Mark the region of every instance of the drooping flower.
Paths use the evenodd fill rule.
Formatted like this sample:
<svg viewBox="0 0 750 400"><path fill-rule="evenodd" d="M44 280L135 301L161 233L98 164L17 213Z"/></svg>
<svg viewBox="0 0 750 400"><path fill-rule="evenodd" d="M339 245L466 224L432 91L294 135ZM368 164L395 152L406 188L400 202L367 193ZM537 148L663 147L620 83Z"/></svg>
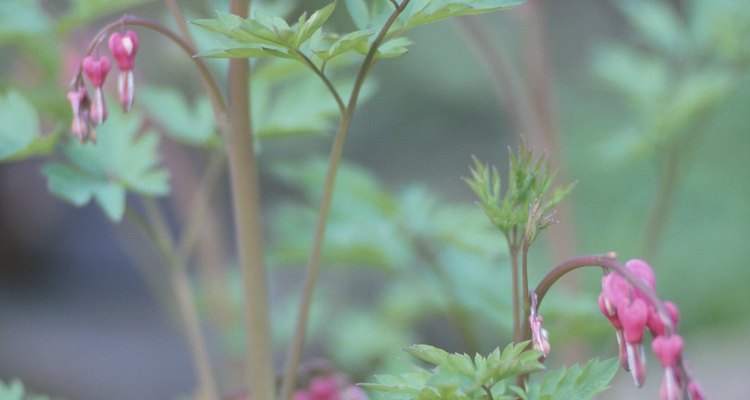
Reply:
<svg viewBox="0 0 750 400"><path fill-rule="evenodd" d="M110 62L107 57L97 58L89 56L82 61L82 69L94 87L94 96L91 102L91 114L90 112L91 122L95 125L100 125L107 119L107 109L103 94L102 87L110 68Z"/></svg>
<svg viewBox="0 0 750 400"><path fill-rule="evenodd" d="M67 98L71 106L72 112L71 132L78 140L84 143L90 140L96 143L96 135L91 123L90 110L91 104L86 87L81 83L77 85L67 94Z"/></svg>
<svg viewBox="0 0 750 400"><path fill-rule="evenodd" d="M683 339L678 335L675 334L668 336L663 335L655 337L652 343L652 348L654 353L664 368L664 379L663 379L660 393L663 400L680 400L682 396L680 385L680 381L677 368L681 357L684 344Z"/></svg>
<svg viewBox="0 0 750 400"><path fill-rule="evenodd" d="M108 45L110 51L116 60L118 64L120 71L118 75L118 91L121 105L126 112L132 108L134 96L134 78L133 71L134 63L138 48L138 36L134 31L128 30L122 34L118 32L113 33L109 38Z"/></svg>
<svg viewBox="0 0 750 400"><path fill-rule="evenodd" d="M620 303L617 309L617 314L623 327L623 336L625 340L628 359L628 366L635 383L639 387L645 382L645 358L644 351L642 346L643 334L648 318L648 308L645 302L639 298L635 298L630 304Z"/></svg>
<svg viewBox="0 0 750 400"><path fill-rule="evenodd" d="M666 328L663 317L657 310L655 306L651 305L649 308L649 316L647 325L653 337L664 335L666 332ZM679 326L680 316L679 310L675 304L668 301L664 301L663 304L668 314L673 328L675 329Z"/></svg>

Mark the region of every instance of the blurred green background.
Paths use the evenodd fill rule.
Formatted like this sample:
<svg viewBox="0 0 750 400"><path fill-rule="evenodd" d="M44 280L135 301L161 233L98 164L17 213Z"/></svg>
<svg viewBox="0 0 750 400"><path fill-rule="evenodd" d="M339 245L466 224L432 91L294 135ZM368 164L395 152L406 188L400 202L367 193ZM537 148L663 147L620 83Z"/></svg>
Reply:
<svg viewBox="0 0 750 400"><path fill-rule="evenodd" d="M571 218L549 230L532 252L532 283L564 255L617 251L621 260L644 257L655 268L659 294L679 305L692 368L711 398L742 398L747 373L745 341L750 329L750 302L745 301L750 277L750 206L748 113L750 105L750 6L734 1L543 1L467 20L451 20L416 29L407 35L414 43L405 57L379 61L374 70L372 91L357 112L344 156L348 164L339 181L306 357L327 357L357 381L370 381L372 374L399 368L399 349L414 343L430 343L454 351L488 351L509 341L508 273L502 236L488 227L465 181L472 154L505 170L508 146L515 147L521 134L539 155L547 152L559 166L561 179L577 182L561 218ZM193 376L188 353L170 304L163 267L130 224L112 225L95 205L76 208L51 196L40 171L44 158L0 162L0 379L19 378L36 390L75 399L175 398L192 390ZM65 95L72 71L98 27L126 12L172 23L163 3L148 0L80 1L9 0L0 4L0 91L18 90L34 104L41 118L41 132L67 134L69 113ZM315 189L330 142L331 118L323 109L316 135L272 136L259 144L279 364L291 329L318 194ZM615 355L614 336L595 306L600 274L593 269L563 281L563 288L553 290L542 311L553 345L553 364ZM191 63L169 43L150 32L139 30L136 109L155 124L171 110L152 93L169 87L198 102L200 89ZM489 52L473 48L465 25L483 26L529 97L547 100L551 109L532 109L532 120L551 122L547 142L515 125L512 102L518 98L492 84L497 65L486 63ZM242 350L236 294L217 313L209 292L201 292L211 346L228 387L244 388L230 367ZM207 158L204 149L183 147L166 135L160 147L175 196L162 200L176 228ZM305 125L305 110L315 110L317 99L291 94L294 101L272 105L269 119ZM657 398L660 371L654 367L646 389L634 390L623 372L606 398ZM214 199L215 232L223 238L232 237L226 183L221 181ZM217 259L229 266L218 279L238 294L231 240L225 239ZM224 2L180 1L188 18L206 18ZM343 2L335 13L331 28L342 32L351 27ZM327 4L321 0L286 6L289 16ZM214 38L195 28L200 49L211 48ZM654 221L653 210L666 195L664 219ZM196 286L210 287L209 276L196 272ZM208 61L220 76L225 61ZM216 321L216 313L235 320Z"/></svg>

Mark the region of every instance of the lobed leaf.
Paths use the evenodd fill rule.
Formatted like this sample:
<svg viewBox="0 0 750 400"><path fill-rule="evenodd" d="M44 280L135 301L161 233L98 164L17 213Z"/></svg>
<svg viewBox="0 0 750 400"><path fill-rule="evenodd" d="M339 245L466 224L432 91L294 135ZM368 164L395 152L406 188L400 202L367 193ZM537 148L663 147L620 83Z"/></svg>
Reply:
<svg viewBox="0 0 750 400"><path fill-rule="evenodd" d="M39 119L35 108L31 102L18 91L12 90L0 96L0 160L6 159L19 153L27 149L39 135Z"/></svg>
<svg viewBox="0 0 750 400"><path fill-rule="evenodd" d="M131 114L125 115L113 108L107 122L98 129L98 144L94 145L71 141L62 148L67 161L49 163L43 167L43 172L47 178L49 187L53 193L77 206L81 206L94 199L112 221L120 221L125 212L125 195L128 190L150 196L159 196L167 194L169 190L167 172L159 167L157 154L158 136L153 133L139 134L141 119Z"/></svg>

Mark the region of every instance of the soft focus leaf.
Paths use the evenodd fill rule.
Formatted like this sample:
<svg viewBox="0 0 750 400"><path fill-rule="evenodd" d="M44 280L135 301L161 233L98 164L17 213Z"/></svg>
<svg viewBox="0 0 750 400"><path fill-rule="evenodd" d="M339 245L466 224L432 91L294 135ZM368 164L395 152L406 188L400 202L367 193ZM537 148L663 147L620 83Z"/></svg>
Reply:
<svg viewBox="0 0 750 400"><path fill-rule="evenodd" d="M43 9L39 0L21 0L9 1L0 2L0 44L14 40L24 36L42 34L48 32L54 26L49 16Z"/></svg>
<svg viewBox="0 0 750 400"><path fill-rule="evenodd" d="M564 367L554 371L550 371L541 382L531 382L527 388L527 400L586 400L594 398L597 394L607 389L619 366L619 361L616 357L608 360L601 361L594 359L583 365L575 365L569 368Z"/></svg>
<svg viewBox="0 0 750 400"><path fill-rule="evenodd" d="M133 191L149 196L159 196L167 194L169 190L166 171L159 167L157 154L158 136L152 133L137 135L142 121L131 114L125 115L114 108L105 124L98 128L98 143L94 145L70 141L63 149L67 159L65 162L55 162L45 165L43 172L47 176L50 189L53 193L78 206L86 204L93 198L100 206L111 220L118 221L122 218L125 207L125 195L128 190Z"/></svg>
<svg viewBox="0 0 750 400"><path fill-rule="evenodd" d="M405 22L399 27L399 31L403 31L427 24L434 23L453 16L468 15L485 13L522 4L526 0L462 0L458 1L454 0L414 0L409 4L401 18Z"/></svg>
<svg viewBox="0 0 750 400"><path fill-rule="evenodd" d="M358 29L363 30L370 27L370 16L369 9L367 5L365 0L346 0L346 7L351 17Z"/></svg>
<svg viewBox="0 0 750 400"><path fill-rule="evenodd" d="M209 99L200 96L191 106L186 99L179 91L167 87L144 87L139 94L139 104L143 104L150 115L163 125L169 135L186 144L199 145L204 145L215 143L218 138L216 134L213 111Z"/></svg>
<svg viewBox="0 0 750 400"><path fill-rule="evenodd" d="M12 90L0 96L0 160L5 159L28 148L39 135L39 120L36 110L29 100L28 100L19 92Z"/></svg>

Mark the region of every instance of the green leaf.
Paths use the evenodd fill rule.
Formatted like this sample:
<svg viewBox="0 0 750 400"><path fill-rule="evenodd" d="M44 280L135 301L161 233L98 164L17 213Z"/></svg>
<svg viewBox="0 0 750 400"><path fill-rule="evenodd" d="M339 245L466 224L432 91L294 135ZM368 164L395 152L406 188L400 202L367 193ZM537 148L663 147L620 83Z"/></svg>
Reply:
<svg viewBox="0 0 750 400"><path fill-rule="evenodd" d="M307 19L306 19L304 14L299 18L296 37L294 43L296 49L304 43L316 32L321 28L330 17L335 8L336 3L334 2L316 11Z"/></svg>
<svg viewBox="0 0 750 400"><path fill-rule="evenodd" d="M159 137L153 133L138 134L142 121L132 114L124 115L114 107L105 124L98 128L98 143L94 145L70 141L63 148L67 161L50 163L43 167L43 173L47 176L50 189L53 193L77 206L81 206L94 199L112 221L118 221L123 217L125 206L125 195L127 190L150 196L159 196L167 194L169 189L166 171L158 167L157 147Z"/></svg>
<svg viewBox="0 0 750 400"><path fill-rule="evenodd" d="M528 341L516 345L510 344L501 352L498 348L485 358L477 354L473 359L465 354L449 353L429 345L418 345L410 347L406 351L413 356L436 366L430 369L418 368L419 374L391 376L377 376L379 384L369 384L365 386L385 393L384 397L396 399L481 399L486 398L485 388L493 389L493 396L503 400L507 386L502 385L494 386L507 378L544 369L538 360L542 353L535 350L525 350L528 346Z"/></svg>
<svg viewBox="0 0 750 400"><path fill-rule="evenodd" d="M39 119L36 110L29 100L28 100L19 92L12 90L1 96L0 97L0 161L27 149L39 135Z"/></svg>
<svg viewBox="0 0 750 400"><path fill-rule="evenodd" d="M594 359L583 365L575 365L569 368L562 368L555 371L550 371L544 378L541 383L535 382L528 383L526 396L528 400L584 400L591 399L608 388L611 381L618 369L620 363L616 357L602 361Z"/></svg>
<svg viewBox="0 0 750 400"><path fill-rule="evenodd" d="M525 0L462 0L458 1L454 0L415 0L410 3L402 17L404 21L398 31L403 31L427 24L433 23L454 16L480 14L511 7L525 2Z"/></svg>
<svg viewBox="0 0 750 400"><path fill-rule="evenodd" d="M265 16L255 11L250 18L245 19L229 13L217 12L218 19L205 19L193 21L194 24L212 31L220 33L233 40L232 44L226 45L220 49L215 49L199 53L200 57L229 58L274 57L289 58L296 58L301 46L317 33L330 17L337 3L332 3L314 12L308 19L306 14L301 15L295 25L291 26L282 18Z"/></svg>
<svg viewBox="0 0 750 400"><path fill-rule="evenodd" d="M674 9L665 2L645 0L630 0L626 1L620 1L616 3L629 19L631 25L636 28L647 42L668 53L682 53L689 45L689 33Z"/></svg>
<svg viewBox="0 0 750 400"><path fill-rule="evenodd" d="M377 54L378 58L392 58L399 57L407 53L409 45L414 44L408 38L402 37L397 37L399 38L392 39L385 42L378 48L378 52Z"/></svg>
<svg viewBox="0 0 750 400"><path fill-rule="evenodd" d="M338 38L337 37L327 50L319 50L314 53L320 58L327 61L333 58L351 51L355 51L361 54L365 54L369 48L368 43L374 32L371 30L364 30L360 31L355 31Z"/></svg>
<svg viewBox="0 0 750 400"><path fill-rule="evenodd" d="M436 366L443 364L447 360L448 356L447 352L441 349L428 345L421 344L419 345L414 345L404 350L412 356L421 360L429 363Z"/></svg>
<svg viewBox="0 0 750 400"><path fill-rule="evenodd" d="M144 105L149 114L161 124L169 135L184 143L194 145L203 145L214 144L220 139L216 133L213 111L209 100L205 97L199 97L194 104L190 105L183 94L173 88L149 86L140 90L139 104Z"/></svg>

